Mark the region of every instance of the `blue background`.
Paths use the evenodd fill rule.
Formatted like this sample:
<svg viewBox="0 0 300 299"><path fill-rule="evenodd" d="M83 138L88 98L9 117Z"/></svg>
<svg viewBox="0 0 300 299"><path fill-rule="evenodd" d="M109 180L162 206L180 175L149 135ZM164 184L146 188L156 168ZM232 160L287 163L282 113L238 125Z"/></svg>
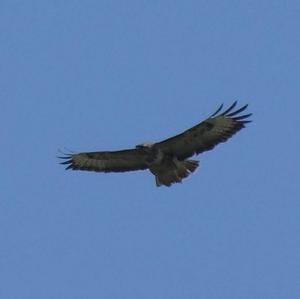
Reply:
<svg viewBox="0 0 300 299"><path fill-rule="evenodd" d="M2 0L0 6L0 89L1 107L0 130L1 141L0 200L0 297L5 299L20 298L154 298L158 299L195 298L300 298L300 248L299 145L300 6L299 1L107 1L32 1ZM121 174L104 174L65 171L56 157L58 149L80 151L113 150L132 147L144 141L157 141L176 134L206 118L223 102L228 106L236 99L240 105L248 103L253 122L229 141L200 156L200 168L182 184L159 188L155 187L153 175L146 171Z"/></svg>

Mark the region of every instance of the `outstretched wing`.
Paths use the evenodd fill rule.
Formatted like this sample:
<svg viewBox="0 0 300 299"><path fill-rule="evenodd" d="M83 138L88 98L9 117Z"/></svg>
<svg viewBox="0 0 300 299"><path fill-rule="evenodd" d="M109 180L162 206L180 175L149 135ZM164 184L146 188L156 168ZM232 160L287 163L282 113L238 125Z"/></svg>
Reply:
<svg viewBox="0 0 300 299"><path fill-rule="evenodd" d="M148 167L146 163L147 154L141 150L135 149L127 149L129 150L113 151L95 152L91 152L72 154L68 154L64 156L59 158L67 160L60 163L67 165L66 169L79 170L83 170L101 172L121 172L139 170L147 169Z"/></svg>
<svg viewBox="0 0 300 299"><path fill-rule="evenodd" d="M219 107L215 113L211 115L208 119L178 135L157 143L154 146L166 153L175 156L181 160L185 159L195 154L210 150L214 148L218 144L226 141L246 125L245 124L252 121L246 120L251 114L239 115L247 108L248 104L235 111L232 111L238 102L234 102L229 108L222 113L218 114L223 107L223 104Z"/></svg>

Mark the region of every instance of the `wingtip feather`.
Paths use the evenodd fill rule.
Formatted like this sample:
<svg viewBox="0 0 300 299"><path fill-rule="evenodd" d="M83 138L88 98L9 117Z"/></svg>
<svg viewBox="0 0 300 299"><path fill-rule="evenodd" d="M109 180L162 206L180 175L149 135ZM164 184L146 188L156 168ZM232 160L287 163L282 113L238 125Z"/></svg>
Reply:
<svg viewBox="0 0 300 299"><path fill-rule="evenodd" d="M230 107L221 114L223 116L227 114L229 112L237 105L237 101L235 101Z"/></svg>
<svg viewBox="0 0 300 299"><path fill-rule="evenodd" d="M236 107L238 101L234 101L232 105L223 112L221 114L217 115L218 111L219 113L223 106L223 103L218 109L211 117L218 117L220 116L232 118L235 121L239 123L243 123L252 122L248 120L246 121L242 121L245 119L251 116L253 114L251 113L239 116L238 114L244 111L245 111L248 106L248 104L245 105L235 111L231 111Z"/></svg>
<svg viewBox="0 0 300 299"><path fill-rule="evenodd" d="M219 107L210 117L212 117L216 115L216 114L220 112L223 107L223 102Z"/></svg>
<svg viewBox="0 0 300 299"><path fill-rule="evenodd" d="M231 114L227 114L227 116L231 116L230 117L242 112L248 107L248 104L245 105L239 109L235 111L230 113Z"/></svg>
<svg viewBox="0 0 300 299"><path fill-rule="evenodd" d="M72 160L66 160L68 161L60 162L61 165L67 165L72 163Z"/></svg>
<svg viewBox="0 0 300 299"><path fill-rule="evenodd" d="M249 113L249 114L238 116L233 118L233 119L239 121L237 120L241 120L249 117L252 116L252 113Z"/></svg>

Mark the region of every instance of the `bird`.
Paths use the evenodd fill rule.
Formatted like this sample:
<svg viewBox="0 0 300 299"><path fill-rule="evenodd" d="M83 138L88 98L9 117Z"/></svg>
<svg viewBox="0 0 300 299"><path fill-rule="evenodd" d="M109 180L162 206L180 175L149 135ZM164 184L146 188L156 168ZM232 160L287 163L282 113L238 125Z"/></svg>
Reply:
<svg viewBox="0 0 300 299"><path fill-rule="evenodd" d="M156 186L170 186L175 183L180 183L198 168L199 161L188 158L213 149L218 144L226 141L243 128L250 122L249 118L253 113L240 115L248 106L248 104L236 110L237 100L229 108L222 112L223 104L221 104L217 110L205 120L179 134L164 140L157 142L146 142L136 145L135 148L113 151L82 152L76 153L66 153L58 157L65 160L59 164L66 165L66 169L91 171L108 173L109 172L122 172L142 170L149 170L155 177Z"/></svg>

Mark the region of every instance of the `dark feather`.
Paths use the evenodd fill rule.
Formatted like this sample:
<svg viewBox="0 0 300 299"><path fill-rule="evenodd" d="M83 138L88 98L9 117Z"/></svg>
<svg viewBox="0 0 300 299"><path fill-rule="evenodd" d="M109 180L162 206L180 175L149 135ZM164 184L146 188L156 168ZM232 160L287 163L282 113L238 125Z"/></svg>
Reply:
<svg viewBox="0 0 300 299"><path fill-rule="evenodd" d="M237 101L235 101L228 109L221 114L223 116L224 116L229 112L237 105Z"/></svg>
<svg viewBox="0 0 300 299"><path fill-rule="evenodd" d="M223 107L223 102L219 107L210 117L212 117L216 115L216 114L220 112Z"/></svg>
<svg viewBox="0 0 300 299"><path fill-rule="evenodd" d="M226 115L230 117L242 112L248 107L248 103L247 105L245 105L239 109L229 114Z"/></svg>
<svg viewBox="0 0 300 299"><path fill-rule="evenodd" d="M248 114L237 117L231 118L237 121L240 120L250 117L252 114L251 112L250 114Z"/></svg>

